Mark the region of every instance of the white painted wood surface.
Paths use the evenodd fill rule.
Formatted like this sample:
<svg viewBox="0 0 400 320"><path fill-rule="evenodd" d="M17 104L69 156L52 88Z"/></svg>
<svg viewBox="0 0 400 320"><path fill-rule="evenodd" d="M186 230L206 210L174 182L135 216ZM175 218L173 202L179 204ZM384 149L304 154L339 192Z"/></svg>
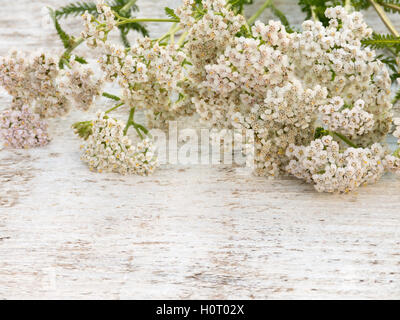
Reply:
<svg viewBox="0 0 400 320"><path fill-rule="evenodd" d="M151 177L123 177L118 175L91 173L79 159L79 142L70 129L71 123L91 116L76 112L65 118L52 121L51 128L54 139L46 148L24 151L0 150L0 299L22 298L135 299L192 298L218 299L339 298L400 299L400 181L388 174L381 182L348 195L318 194L308 185L293 179L271 181L249 175L245 169L226 166L164 166ZM11 45L27 49L60 47L54 32L41 24L41 6L68 2L51 0L43 1L16 0L0 5L0 54L6 53ZM139 0L143 16L162 16L162 8L180 1L154 0ZM301 16L290 0L285 0L280 5L295 22L301 21ZM1 94L0 108L6 108L9 98ZM76 23L68 22L72 29L78 31ZM152 27L153 33L162 33L159 27Z"/></svg>

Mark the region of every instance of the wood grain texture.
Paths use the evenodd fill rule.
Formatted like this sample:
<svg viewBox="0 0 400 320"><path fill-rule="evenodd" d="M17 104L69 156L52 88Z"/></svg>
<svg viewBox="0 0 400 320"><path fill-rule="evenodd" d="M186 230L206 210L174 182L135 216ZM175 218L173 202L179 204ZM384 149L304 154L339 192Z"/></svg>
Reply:
<svg viewBox="0 0 400 320"><path fill-rule="evenodd" d="M165 165L151 177L123 177L116 174L92 174L79 159L79 142L70 129L71 124L92 115L74 112L68 117L51 121L53 140L46 148L24 151L0 150L0 298L123 299L202 298L206 299L355 298L400 299L400 181L390 174L376 185L365 187L350 195L317 194L312 187L294 179L268 180L251 176L247 169L222 165L202 166ZM68 1L44 1L17 0L3 4L0 13L0 54L6 53L11 45L26 49L44 48L53 49L60 48L53 31L44 27L40 10L44 5L62 4ZM163 15L162 8L166 5L173 6L180 1L152 0L138 0L143 16ZM299 22L302 18L291 0L280 1L280 5L294 22ZM6 107L10 99L2 92L0 109ZM372 11L368 13L372 23L378 24ZM79 26L69 21L70 27L78 33ZM153 26L152 32L162 34L161 27Z"/></svg>

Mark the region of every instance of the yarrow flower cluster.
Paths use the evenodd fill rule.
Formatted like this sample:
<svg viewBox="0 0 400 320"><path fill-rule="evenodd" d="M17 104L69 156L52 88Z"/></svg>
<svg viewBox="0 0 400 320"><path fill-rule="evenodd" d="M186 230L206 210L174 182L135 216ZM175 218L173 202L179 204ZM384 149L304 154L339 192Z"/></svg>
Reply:
<svg viewBox="0 0 400 320"><path fill-rule="evenodd" d="M183 96L183 91L181 84L185 77L183 66L185 56L178 46L173 44L162 46L157 42L155 43L148 38L144 38L136 41L128 53L119 73L120 77L119 82L123 90L122 95L125 104L131 106L144 110L149 122L149 127L165 127L167 120L173 120L185 116L193 114L193 110L185 106Z"/></svg>
<svg viewBox="0 0 400 320"><path fill-rule="evenodd" d="M277 31L270 32L265 40L269 39L281 50L288 55L294 66L296 74L303 81L304 85L311 88L318 84L327 88L329 98L340 97L346 106L354 107L359 100L363 100L362 109L373 116L373 126L367 130L352 128L346 130L354 133L352 139L358 144L366 146L378 141L382 141L389 131L391 122L391 82L388 70L371 49L362 47L361 40L371 36L372 30L368 28L360 12L348 13L343 7L327 8L325 15L330 19L328 27L324 27L321 22L307 21L303 22L303 33L289 33ZM275 41L275 39L286 39ZM372 120L367 123L371 125Z"/></svg>
<svg viewBox="0 0 400 320"><path fill-rule="evenodd" d="M64 83L60 84L64 88L65 95L69 97L73 101L76 108L85 111L89 110L94 103L95 98L100 96L102 92L103 80L101 79L96 79L94 76L94 72L92 69L84 67L76 61L70 61L70 70L66 71L66 79Z"/></svg>
<svg viewBox="0 0 400 320"><path fill-rule="evenodd" d="M9 55L1 58L0 63L0 83L12 97L11 109L27 119L13 123L12 129L19 134L24 131L26 133L15 143L7 143L10 147L19 148L42 146L48 142L47 129L43 119L63 116L67 114L73 106L83 110L88 110L93 103L94 98L100 95L103 81L94 79L92 70L84 67L72 60L69 65L73 69L66 71L59 68L59 58L54 55L46 53L34 53L29 55L20 51L12 50ZM41 132L36 139L29 139L30 127ZM15 136L15 133L8 133L7 137ZM6 118L10 115L6 110ZM32 132L32 137L37 136Z"/></svg>
<svg viewBox="0 0 400 320"><path fill-rule="evenodd" d="M185 58L185 54L175 44L162 45L148 38L140 38L128 50L121 46L110 43L105 37L101 42L97 42L93 45L101 49L103 53L98 62L101 69L104 73L105 80L111 82L117 81L122 90L122 100L126 106L133 107L139 110L144 110L149 123L149 127L165 127L167 120L173 120L180 117L193 115L194 109L188 106L184 98L184 91L181 85L185 77L183 65Z"/></svg>
<svg viewBox="0 0 400 320"><path fill-rule="evenodd" d="M207 72L206 66L217 62L218 57L224 53L225 49L234 43L236 35L242 28L246 26L246 21L244 17L240 15L235 15L233 11L227 8L227 4L226 0L205 0L200 2L192 0L184 0L182 6L175 10L176 15L180 18L180 25L187 34L183 47L186 56L191 65L187 72L187 80L184 86L185 105L187 109L195 109L200 116L202 121L210 125L223 125L228 123L227 118L229 118L223 110L227 106L232 106L234 103L234 98L230 99L223 97L211 90L204 89L202 84L206 79Z"/></svg>
<svg viewBox="0 0 400 320"><path fill-rule="evenodd" d="M376 143L369 148L348 148L342 153L338 143L330 136L325 136L312 142L307 146L296 146L292 144L286 149L286 155L291 159L286 168L287 172L297 177L315 185L316 190L320 192L348 192L353 190L363 184L374 183L382 176L385 171L384 165L382 161L385 155L385 150L380 144Z"/></svg>
<svg viewBox="0 0 400 320"><path fill-rule="evenodd" d="M55 55L40 53L34 53L29 55L19 51L14 50L7 56L1 58L0 67L0 85L4 87L13 98L13 108L19 108L24 105L28 105L33 107L37 113L43 117L50 118L65 115L70 109L70 103L58 86L60 71L58 67L58 59Z"/></svg>
<svg viewBox="0 0 400 320"><path fill-rule="evenodd" d="M180 26L188 33L184 47L186 53L193 66L190 70L189 76L195 81L202 81L205 75L204 67L208 64L213 63L224 50L228 46L234 41L235 36L246 23L245 17L239 15L235 15L233 11L228 9L226 0L204 0L200 2L193 0L184 0L182 6L175 10L176 15L180 18Z"/></svg>
<svg viewBox="0 0 400 320"><path fill-rule="evenodd" d="M316 87L315 90L308 89L304 90L299 81L294 80L281 87L277 87L266 92L266 96L263 102L255 105L248 114L238 121L244 128L253 130L255 140L254 149L255 174L263 176L277 177L278 175L286 173L285 168L289 160L285 156L286 149L290 143L300 144L301 145L309 143L313 135L314 129L313 123L315 120L314 112L316 107L315 101L319 101L326 96L326 90L320 87Z"/></svg>
<svg viewBox="0 0 400 320"><path fill-rule="evenodd" d="M47 123L36 114L31 111L27 106L23 106L20 110L6 110L0 113L0 135L5 142L5 145L15 148L24 148L24 149L46 145L50 141L47 132Z"/></svg>
<svg viewBox="0 0 400 320"><path fill-rule="evenodd" d="M393 136L397 138L398 139L398 143L400 146L400 118L396 118L393 120L395 127L396 125L396 128L393 134Z"/></svg>
<svg viewBox="0 0 400 320"><path fill-rule="evenodd" d="M330 100L330 104L324 105L319 108L319 110L323 116L322 121L327 127L330 130L339 132L348 136L348 137L355 138L364 134L368 133L373 130L374 124L374 118L373 114L366 112L364 109L365 102L361 99L356 101L353 107L345 105L343 99L340 97L335 97Z"/></svg>
<svg viewBox="0 0 400 320"><path fill-rule="evenodd" d="M83 15L84 29L78 42L73 36L65 39L73 43L59 60L54 56L42 53L30 56L14 52L0 61L0 83L13 97L13 109L21 113L36 112L36 123L42 118L64 115L72 106L86 111L93 105L96 97L102 95L116 101L116 105L105 112L99 112L95 121L78 122L73 126L80 137L87 141L83 147L82 159L92 170L145 175L152 173L158 165L148 130L134 121L135 112L141 110L146 114L148 127L166 128L168 121L197 113L202 122L213 128L226 129L252 130L255 136L248 140L245 152L249 151L254 161L254 174L270 177L289 174L313 184L321 192L349 192L364 184L376 182L386 170L400 173L400 148L393 152L383 143L392 126L391 82L389 72L374 51L362 46L362 40L371 36L372 32L359 12L348 13L343 7L328 8L325 14L329 21L325 26L320 21L304 21L301 33L288 30L281 22L271 21L267 24L246 19L234 10L235 2L224 0L183 0L183 5L174 11L166 10L171 19L161 20L175 23L169 31L159 39L139 38L129 48L111 43L107 35L116 27L144 20L124 17L120 11L114 11L102 0L97 3L96 18L87 12ZM97 63L103 75L99 79L92 70L77 63L70 52L83 41L100 53ZM126 126L110 117L109 113L122 106L130 112ZM101 92L104 82L118 83L122 93L118 96ZM133 126L142 140L135 146L128 137L128 129ZM400 121L396 118L394 136L400 140ZM183 34L176 43L174 36L179 29ZM36 135L38 143L45 142L44 136ZM250 142L255 148L247 148ZM69 70L60 70L67 65Z"/></svg>
<svg viewBox="0 0 400 320"><path fill-rule="evenodd" d="M116 18L110 7L102 0L97 2L96 7L98 14L97 18L87 12L83 14L84 25L84 29L81 34L82 38L87 40L86 42L89 47L95 47L99 44L97 43L106 41L108 33L114 28L117 24Z"/></svg>
<svg viewBox="0 0 400 320"><path fill-rule="evenodd" d="M83 147L82 161L88 164L91 170L95 170L99 172L116 172L124 175L129 174L150 175L158 166L157 158L155 154L155 147L152 141L148 138L141 141L136 145L133 145L131 140L123 133L124 124L120 121L110 118L103 112L99 112L96 119L92 124L92 133Z"/></svg>

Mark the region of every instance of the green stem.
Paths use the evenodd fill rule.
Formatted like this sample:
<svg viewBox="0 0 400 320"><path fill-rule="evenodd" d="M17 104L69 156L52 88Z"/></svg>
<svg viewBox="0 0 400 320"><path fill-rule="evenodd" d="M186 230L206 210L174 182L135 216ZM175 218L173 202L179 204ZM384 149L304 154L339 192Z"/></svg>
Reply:
<svg viewBox="0 0 400 320"><path fill-rule="evenodd" d="M400 158L400 148L398 148L398 149L394 151L393 156L398 157L396 158Z"/></svg>
<svg viewBox="0 0 400 320"><path fill-rule="evenodd" d="M179 39L177 43L177 44L180 48L183 44L188 34L188 32L187 31L183 33Z"/></svg>
<svg viewBox="0 0 400 320"><path fill-rule="evenodd" d="M251 26L263 12L263 11L271 5L272 5L273 1L274 0L267 0L258 10L252 17L251 16L247 22L249 26Z"/></svg>
<svg viewBox="0 0 400 320"><path fill-rule="evenodd" d="M318 22L319 20L319 19L316 13L315 8L316 10L315 6L312 6L310 7L311 11L312 17L315 22Z"/></svg>
<svg viewBox="0 0 400 320"><path fill-rule="evenodd" d="M352 7L351 0L346 0L345 3L345 7L344 7L347 12L350 13L352 11Z"/></svg>
<svg viewBox="0 0 400 320"><path fill-rule="evenodd" d="M138 18L136 19L125 19L122 21L117 23L117 27L118 26L131 23L142 22L167 22L176 23L180 21L176 19L162 19L144 18Z"/></svg>
<svg viewBox="0 0 400 320"><path fill-rule="evenodd" d="M134 123L134 126L142 131L147 135L149 135L149 130L142 125L138 124L139 123Z"/></svg>
<svg viewBox="0 0 400 320"><path fill-rule="evenodd" d="M70 47L67 49L65 51L62 55L60 59L68 62L71 54L73 50L75 50L78 46L84 42L84 39L81 37L75 39L74 40Z"/></svg>
<svg viewBox="0 0 400 320"><path fill-rule="evenodd" d="M173 37L175 33L179 30L180 30L181 27L176 24L178 23L174 23L173 25L168 32L156 40L158 42L160 42L169 37Z"/></svg>
<svg viewBox="0 0 400 320"><path fill-rule="evenodd" d="M175 34L180 28L181 27L176 24L178 23L174 23L172 27L171 28L170 39L170 43L173 44L174 44L175 40Z"/></svg>
<svg viewBox="0 0 400 320"><path fill-rule="evenodd" d="M136 2L138 0L130 0L124 7L123 6L119 12L123 15L127 14L131 8Z"/></svg>
<svg viewBox="0 0 400 320"><path fill-rule="evenodd" d="M133 122L132 125L139 136L143 141L144 138L141 132L140 132L138 124L137 124Z"/></svg>
<svg viewBox="0 0 400 320"><path fill-rule="evenodd" d="M70 65L68 60L65 58L61 58L60 61L61 63L67 65L69 69L70 68L71 70L71 65Z"/></svg>
<svg viewBox="0 0 400 320"><path fill-rule="evenodd" d="M125 104L122 102L118 104L112 108L111 108L108 110L104 112L107 114L115 110Z"/></svg>
<svg viewBox="0 0 400 320"><path fill-rule="evenodd" d="M393 24L389 18L386 14L384 10L377 2L373 0L369 0L369 1L372 5L377 13L380 17L382 21L390 32L396 37L400 37L400 35Z"/></svg>
<svg viewBox="0 0 400 320"><path fill-rule="evenodd" d="M103 91L102 96L110 99L115 101L119 101L122 99L117 96L106 92L104 92Z"/></svg>
<svg viewBox="0 0 400 320"><path fill-rule="evenodd" d="M354 148L358 148L358 146L349 139L343 135L337 132L330 131L330 135L331 134L337 137L343 141L348 145Z"/></svg>
<svg viewBox="0 0 400 320"><path fill-rule="evenodd" d="M380 5L393 10L398 11L400 12L400 6L393 4L382 2L379 1L379 3Z"/></svg>
<svg viewBox="0 0 400 320"><path fill-rule="evenodd" d="M131 108L129 116L125 127L123 131L124 135L126 135L128 131L129 127L133 125L133 121L135 112L135 108Z"/></svg>
<svg viewBox="0 0 400 320"><path fill-rule="evenodd" d="M125 136L128 132L129 127L133 126L139 136L143 141L144 138L142 131L145 135L149 135L149 130L142 125L139 124L134 121L135 108L131 108L129 116L125 127L123 131L123 132Z"/></svg>

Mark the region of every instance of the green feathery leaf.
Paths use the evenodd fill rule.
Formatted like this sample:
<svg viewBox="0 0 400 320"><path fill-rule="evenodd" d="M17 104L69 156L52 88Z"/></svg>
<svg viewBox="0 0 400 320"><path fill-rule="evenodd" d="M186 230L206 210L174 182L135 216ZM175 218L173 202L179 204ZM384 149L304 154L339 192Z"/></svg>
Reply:
<svg viewBox="0 0 400 320"><path fill-rule="evenodd" d="M55 11L55 16L61 18L66 18L70 16L76 16L81 15L87 11L89 13L96 17L98 14L95 2L88 2L80 1L73 3L69 4ZM148 36L149 35L148 31L145 26L139 23L128 23L130 24L125 24L118 27L120 31L121 39L125 47L130 47L127 35L132 30L136 31L140 33L144 36ZM131 18L133 12L139 11L138 5L134 4L130 7L130 10L123 13L120 12L126 5L130 0L115 0L107 2L113 11L117 12L123 16L127 18Z"/></svg>
<svg viewBox="0 0 400 320"><path fill-rule="evenodd" d="M84 2L80 1L80 2L71 3L57 10L56 13L57 17L63 18L67 18L69 16L75 16L80 15L88 11L91 15L97 16L98 14L95 2ZM115 0L111 2L108 2L108 4L113 10L118 12L126 5L129 0ZM139 11L138 7L135 3L130 9L129 13Z"/></svg>
<svg viewBox="0 0 400 320"><path fill-rule="evenodd" d="M127 35L129 31L127 32L123 30L120 28L119 27L120 31L120 34L121 40L123 44L126 47L124 48L128 48L130 47L130 43L127 37Z"/></svg>
<svg viewBox="0 0 400 320"><path fill-rule="evenodd" d="M318 139L322 138L322 137L330 134L328 130L327 130L322 127L317 127L315 130L314 135L314 139Z"/></svg>
<svg viewBox="0 0 400 320"><path fill-rule="evenodd" d="M117 96L106 92L105 92L103 92L102 96L115 101L119 101L122 99Z"/></svg>
<svg viewBox="0 0 400 320"><path fill-rule="evenodd" d="M243 13L244 7L245 5L249 5L253 3L253 0L229 0L228 4L230 4L235 12L238 13Z"/></svg>
<svg viewBox="0 0 400 320"><path fill-rule="evenodd" d="M93 132L93 121L84 121L82 122L77 122L72 125L72 127L74 130L75 134L76 134L81 138L85 140L87 140L89 137Z"/></svg>
<svg viewBox="0 0 400 320"><path fill-rule="evenodd" d="M134 30L140 33L144 36L149 36L148 30L141 24L139 23L128 23L130 24L125 24L120 26L119 29L125 31Z"/></svg>
<svg viewBox="0 0 400 320"><path fill-rule="evenodd" d="M56 30L63 44L65 49L67 49L70 47L71 43L71 38L62 28L59 23L55 12L53 9L49 8L50 15L52 19Z"/></svg>
<svg viewBox="0 0 400 320"><path fill-rule="evenodd" d="M287 18L282 11L280 11L272 2L272 5L268 8L270 8L272 13L277 17L286 28L286 31L290 33L294 32L293 31L292 27L291 27L289 22Z"/></svg>
<svg viewBox="0 0 400 320"><path fill-rule="evenodd" d="M399 100L400 102L400 89L399 89L396 94L393 101L393 104L398 102Z"/></svg>
<svg viewBox="0 0 400 320"><path fill-rule="evenodd" d="M378 0L377 2L387 11L393 13L400 13L400 0Z"/></svg>
<svg viewBox="0 0 400 320"><path fill-rule="evenodd" d="M178 16L175 13L173 9L166 7L165 6L165 11L166 15L172 19L180 20Z"/></svg>
<svg viewBox="0 0 400 320"><path fill-rule="evenodd" d="M83 57L77 56L75 54L75 58L74 60L81 64L88 64L88 63Z"/></svg>
<svg viewBox="0 0 400 320"><path fill-rule="evenodd" d="M77 3L72 3L65 6L55 11L56 16L60 18L65 18L69 16L76 16L81 15L87 11L91 14L96 15L97 15L96 3L92 2L75 2Z"/></svg>
<svg viewBox="0 0 400 320"><path fill-rule="evenodd" d="M302 11L305 12L307 16L306 19L312 18L312 12L314 12L317 19L321 21L325 27L329 24L329 19L325 17L325 12L327 8L331 7L340 6L344 7L346 4L346 0L299 0L298 3L300 6ZM368 0L352 0L351 3L355 10L360 11L369 8L371 4Z"/></svg>
<svg viewBox="0 0 400 320"><path fill-rule="evenodd" d="M393 48L397 50L400 50L400 37L396 37L392 35L388 34L387 35L381 34L373 34L371 38L365 39L362 40L362 44L365 46L371 47L373 49L378 49Z"/></svg>

